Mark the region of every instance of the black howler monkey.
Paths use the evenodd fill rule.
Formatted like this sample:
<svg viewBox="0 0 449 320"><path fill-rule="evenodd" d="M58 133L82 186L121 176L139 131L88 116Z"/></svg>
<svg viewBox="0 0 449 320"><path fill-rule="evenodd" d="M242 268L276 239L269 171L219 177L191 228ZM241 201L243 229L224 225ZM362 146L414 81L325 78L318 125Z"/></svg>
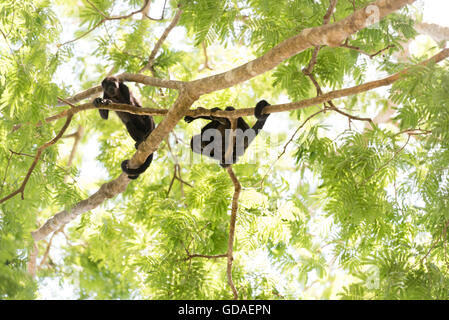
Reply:
<svg viewBox="0 0 449 320"><path fill-rule="evenodd" d="M115 77L106 77L102 82L103 94L103 98L96 98L93 103L96 107L100 108L99 113L103 119L108 119L109 110L105 109L101 109L101 105L107 105L113 102L118 103L127 104L138 107L142 107L135 97L132 94L127 86L122 81ZM136 141L135 148L137 149L140 143L143 142L154 129L155 125L152 116L144 115L138 115L120 111L116 111L116 113L120 119L125 125L131 137ZM152 153L138 169L132 169L128 167L128 160L124 160L121 165L122 170L127 174L130 179L135 179L149 167L153 158L153 154Z"/></svg>
<svg viewBox="0 0 449 320"><path fill-rule="evenodd" d="M197 119L213 120L201 129L201 133L192 137L191 142L191 148L193 152L201 154L220 161L220 166L225 168L232 164L236 163L239 157L242 156L247 148L263 127L269 115L269 114L262 115L264 108L270 105L266 100L260 100L255 107L255 115L257 121L252 128L240 117L237 120L237 127L234 136L234 141L232 153L227 154L230 137L231 122L226 118L210 116L205 116L193 117L187 116L183 119L189 123ZM236 110L230 106L225 108L225 111L229 111ZM213 108L212 111L221 110L218 108Z"/></svg>

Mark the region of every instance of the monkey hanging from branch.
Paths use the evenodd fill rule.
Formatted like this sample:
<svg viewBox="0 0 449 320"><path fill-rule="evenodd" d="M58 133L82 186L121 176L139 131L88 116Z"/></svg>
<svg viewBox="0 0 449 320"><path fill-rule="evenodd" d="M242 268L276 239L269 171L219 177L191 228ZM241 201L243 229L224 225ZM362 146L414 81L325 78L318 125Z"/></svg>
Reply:
<svg viewBox="0 0 449 320"><path fill-rule="evenodd" d="M101 107L112 103L119 103L131 105L137 107L142 107L135 97L133 96L128 87L120 80L116 77L106 77L102 82L103 94L103 98L96 98L93 102L98 109L101 117L106 120L108 120L109 110L105 109L101 109ZM129 134L134 140L136 149L149 135L155 129L155 124L152 116L146 115L138 115L116 110L116 113L120 119L125 125ZM153 158L153 154L150 154L145 161L140 167L135 169L129 168L128 164L129 160L124 160L121 165L122 170L127 174L130 179L135 179L149 167Z"/></svg>
<svg viewBox="0 0 449 320"><path fill-rule="evenodd" d="M231 122L228 118L211 116L205 116L193 117L187 116L183 119L189 123L198 119L206 119L212 121L201 129L201 133L192 137L190 145L193 152L204 155L216 160L220 160L220 165L224 168L237 162L239 157L242 156L252 141L257 136L264 126L269 114L262 114L264 109L271 104L266 101L261 99L256 105L254 114L257 120L252 128L240 117L238 118L235 132L231 132ZM227 106L224 111L232 111L236 109L231 106ZM220 110L219 108L214 108L210 111L215 111ZM232 150L230 143L232 143Z"/></svg>

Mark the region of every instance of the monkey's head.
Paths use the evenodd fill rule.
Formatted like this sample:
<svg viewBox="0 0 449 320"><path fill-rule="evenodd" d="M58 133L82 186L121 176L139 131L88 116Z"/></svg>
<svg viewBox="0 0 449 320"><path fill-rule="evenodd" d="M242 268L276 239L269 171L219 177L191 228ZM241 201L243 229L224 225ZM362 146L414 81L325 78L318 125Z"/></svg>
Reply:
<svg viewBox="0 0 449 320"><path fill-rule="evenodd" d="M120 96L120 81L118 78L114 77L106 77L102 82L102 86L103 90L107 95L108 96L112 98Z"/></svg>

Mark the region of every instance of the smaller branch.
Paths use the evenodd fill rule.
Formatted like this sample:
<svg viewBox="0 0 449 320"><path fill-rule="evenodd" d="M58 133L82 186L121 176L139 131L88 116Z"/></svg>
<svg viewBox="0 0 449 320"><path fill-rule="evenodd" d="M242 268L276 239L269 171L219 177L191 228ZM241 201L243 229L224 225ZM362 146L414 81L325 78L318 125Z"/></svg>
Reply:
<svg viewBox="0 0 449 320"><path fill-rule="evenodd" d="M158 51L159 51L164 41L165 41L169 34L179 21L183 10L179 9L178 10L169 26L165 29L162 35L157 42L150 55L147 64L138 72L140 73L147 69L152 70L153 74L154 73L152 69L153 69L154 60Z"/></svg>
<svg viewBox="0 0 449 320"><path fill-rule="evenodd" d="M445 235L449 226L449 221L448 219L443 227L443 230L441 234L438 237L433 243L426 254L419 262L415 264L415 266L422 263L428 257L431 252L436 246L441 239L443 235Z"/></svg>
<svg viewBox="0 0 449 320"><path fill-rule="evenodd" d="M8 170L12 156L14 155L11 153L8 159L7 164L6 166L4 175L1 187L0 188L0 195L3 191L3 189L5 184L6 178L8 171Z"/></svg>
<svg viewBox="0 0 449 320"><path fill-rule="evenodd" d="M393 45L389 45L386 47L372 54L369 53L361 49L360 47L349 45L348 41L350 40L348 39L345 40L345 41L340 47L351 49L357 51L362 54L366 55L371 59L372 59L383 52L391 48L392 48L396 47Z"/></svg>
<svg viewBox="0 0 449 320"><path fill-rule="evenodd" d="M213 255L195 254L191 254L188 249L191 245L194 239L193 236L192 236L190 241L187 247L183 244L184 248L186 252L187 256L184 260L185 261L190 260L193 258L201 258L214 259L223 258L227 257L227 254ZM207 223L207 224L200 229L200 230L196 233L201 234L208 225L210 225L210 222Z"/></svg>
<svg viewBox="0 0 449 320"><path fill-rule="evenodd" d="M24 156L33 158L36 156L28 154L27 153L17 152L10 149L9 150L12 155Z"/></svg>
<svg viewBox="0 0 449 320"><path fill-rule="evenodd" d="M81 125L77 128L79 129L73 134L74 140L74 141L67 165L69 167L71 166L74 158L80 141L84 133L84 129Z"/></svg>
<svg viewBox="0 0 449 320"><path fill-rule="evenodd" d="M410 140L411 135L409 133L408 136L407 140L403 146L396 151L395 152L392 158L390 159L372 174L367 178L366 178L360 186L364 186L369 180L383 169L397 157L404 149L408 144Z"/></svg>
<svg viewBox="0 0 449 320"><path fill-rule="evenodd" d="M354 13L356 11L356 7L355 0L347 0L351 2L352 2L353 9Z"/></svg>
<svg viewBox="0 0 449 320"><path fill-rule="evenodd" d="M330 21L331 17L334 12L337 5L338 0L330 0L330 5L323 19L323 24L326 25L330 23Z"/></svg>
<svg viewBox="0 0 449 320"><path fill-rule="evenodd" d="M175 165L175 169L173 179L171 182L167 195L167 197L169 193L174 180L175 179L176 179L181 183L180 186L182 196L184 197L184 193L183 186L185 184L190 187L193 188L193 186L182 179L181 172L181 167L179 163L179 161L176 155L173 151L169 141L167 137L165 140L170 154L173 158Z"/></svg>
<svg viewBox="0 0 449 320"><path fill-rule="evenodd" d="M68 105L73 108L77 107L74 104L67 100L63 98L59 97L57 97L58 100L63 103Z"/></svg>
<svg viewBox="0 0 449 320"><path fill-rule="evenodd" d="M175 178L183 184L184 184L190 187L190 188L194 188L192 187L194 186L189 183L183 180L180 176L180 167L178 164L178 173L176 177Z"/></svg>
<svg viewBox="0 0 449 320"><path fill-rule="evenodd" d="M162 13L160 18L153 18L148 15L149 8L149 4L148 6L148 10L143 10L142 12L143 16L144 16L153 21L160 21L164 19L165 15L165 11L167 0L165 0L164 3L163 10L162 8Z"/></svg>
<svg viewBox="0 0 449 320"><path fill-rule="evenodd" d="M86 31L86 32L79 36L69 41L67 41L61 44L57 44L56 47L59 48L66 45L79 40L80 39L84 37L90 33L106 21L106 19L103 19L100 21L90 29Z"/></svg>
<svg viewBox="0 0 449 320"><path fill-rule="evenodd" d="M407 134L412 136L423 135L431 134L433 132L430 130L425 130L421 129L417 128L419 129L409 129L398 132L395 136L402 134Z"/></svg>
<svg viewBox="0 0 449 320"><path fill-rule="evenodd" d="M310 76L315 65L316 65L317 59L318 54L322 46L315 46L312 56L312 57L307 68L303 69L303 73L308 76ZM324 17L323 18L323 25L326 25L330 23L331 16L335 9L337 4L338 0L330 0L330 5Z"/></svg>
<svg viewBox="0 0 449 320"><path fill-rule="evenodd" d="M330 101L330 105L329 109L341 114L347 117L352 120L365 121L366 121L372 125L374 123L372 119L370 118L359 117L357 116L351 115L339 109Z"/></svg>
<svg viewBox="0 0 449 320"><path fill-rule="evenodd" d="M44 265L46 262L46 261L48 258L52 243L53 239L57 233L62 232L65 225L53 233L47 245L47 247L45 251L44 255L38 267L38 269L41 269Z"/></svg>
<svg viewBox="0 0 449 320"><path fill-rule="evenodd" d="M142 15L141 20L144 20L148 15L150 9L151 3L151 1L146 1L146 3L141 13Z"/></svg>
<svg viewBox="0 0 449 320"><path fill-rule="evenodd" d="M96 11L104 18L101 20L90 29L78 37L72 40L65 42L61 44L57 44L58 49L59 48L63 46L76 41L82 38L90 33L106 21L113 20L119 20L128 18L134 15L143 11L146 7L149 1L150 0L145 0L144 4L142 8L127 15L119 16L112 16L112 17L107 15L97 8L91 1L87 0L86 0L93 8Z"/></svg>
<svg viewBox="0 0 449 320"><path fill-rule="evenodd" d="M23 182L21 186L16 190L0 200L0 204L20 193L23 201L24 197L24 191L27 183L30 177L32 172L37 164L43 150L54 144L61 138L68 127L72 119L73 115L71 112L67 117L67 118L65 123L57 135L51 140L40 147L38 149L33 162L27 173Z"/></svg>
<svg viewBox="0 0 449 320"><path fill-rule="evenodd" d="M189 254L188 252L188 257L184 259L185 261L190 260L194 258L202 258L211 259L226 258L227 256L227 254L216 255L212 255L194 254Z"/></svg>
<svg viewBox="0 0 449 320"><path fill-rule="evenodd" d="M181 81L173 80L167 80L148 76L141 74L121 73L116 77L123 81L128 81L140 83L146 85L157 87L180 90L184 86L185 82ZM94 87L87 89L71 97L65 98L65 103L76 103L88 98L90 98L99 94L103 91L101 85L99 85ZM63 104L58 104L59 107Z"/></svg>
<svg viewBox="0 0 449 320"><path fill-rule="evenodd" d="M238 200L241 190L241 185L232 169L232 166L228 166L226 169L234 185L234 193L232 201L231 212L230 225L228 242L227 259L227 271L228 283L231 288L232 292L233 292L234 300L238 300L238 293L234 285L232 278L233 251L234 240L235 234L235 230L236 220L238 208Z"/></svg>
<svg viewBox="0 0 449 320"><path fill-rule="evenodd" d="M385 51L391 48L395 48L395 46L393 45L388 45L388 46L380 50L375 53L374 53L369 56L371 59Z"/></svg>
<svg viewBox="0 0 449 320"><path fill-rule="evenodd" d="M288 146L293 140L298 132L304 127L306 123L319 114L323 113L328 109L324 108L320 110L309 116L295 131L291 137L288 141L284 146L283 151L279 154L277 158L271 165L259 183L261 190L262 188L265 180L268 174L270 173L274 166L279 160L286 152Z"/></svg>
<svg viewBox="0 0 449 320"><path fill-rule="evenodd" d="M208 60L208 56L207 49L205 42L203 41L201 44L203 50L204 58L204 66L198 71L202 71L206 69L213 70L213 68L209 66Z"/></svg>
<svg viewBox="0 0 449 320"><path fill-rule="evenodd" d="M305 75L310 76L315 65L317 61L317 57L320 49L321 49L321 46L316 46L314 49L311 60L310 61L308 67L302 70L302 71Z"/></svg>
<svg viewBox="0 0 449 320"><path fill-rule="evenodd" d="M33 155L21 152L17 152L10 149L9 150L11 154L12 155L23 156L33 158L36 156L34 155ZM64 171L66 171L66 168L65 168L53 163L51 163L48 161L42 160L46 163L50 164L59 168Z"/></svg>
<svg viewBox="0 0 449 320"><path fill-rule="evenodd" d="M36 262L38 251L37 243L35 242L33 242L33 248L29 256L28 261L27 267L28 273L33 277L31 278L35 278L36 274Z"/></svg>
<svg viewBox="0 0 449 320"><path fill-rule="evenodd" d="M173 178L171 180L168 191L167 192L166 197L168 197L170 193L172 187L175 180L175 179L177 172L177 167L175 163L174 168Z"/></svg>

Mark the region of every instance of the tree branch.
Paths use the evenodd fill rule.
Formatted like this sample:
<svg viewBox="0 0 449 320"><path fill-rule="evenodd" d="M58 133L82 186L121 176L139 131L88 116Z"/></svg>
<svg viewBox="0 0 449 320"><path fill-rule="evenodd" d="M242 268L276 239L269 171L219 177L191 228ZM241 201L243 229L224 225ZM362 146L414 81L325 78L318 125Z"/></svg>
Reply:
<svg viewBox="0 0 449 320"><path fill-rule="evenodd" d="M32 172L37 164L43 150L54 144L61 138L68 127L72 119L73 114L69 113L65 123L59 132L54 138L38 148L38 149L32 164L29 169L21 186L16 190L0 200L0 204L20 193L23 201L24 197L24 191L27 183L30 177Z"/></svg>
<svg viewBox="0 0 449 320"><path fill-rule="evenodd" d="M145 70L152 70L155 58L157 53L173 28L176 26L180 19L183 10L179 9L178 10L169 26L165 29L162 35L157 42L150 55L147 64L138 72L140 73L144 71Z"/></svg>
<svg viewBox="0 0 449 320"><path fill-rule="evenodd" d="M399 80L404 75L411 71L415 67L421 65L425 66L429 63L438 63L449 57L449 49L444 49L436 55L418 64L385 78L373 81L360 85L343 89L332 91L317 97L302 100L297 102L293 102L268 106L264 110L264 114L269 114L300 109L315 105L318 105L333 99L337 99L361 93L385 86L388 86ZM186 111L185 115L194 117L203 116L208 116L225 117L231 119L246 116L250 116L254 115L254 108L247 108L230 111L219 110L215 111L200 107ZM140 108L125 104L119 104L114 103L104 106L101 108L116 111L125 111L133 114L159 116L166 116L169 111L165 109L153 108ZM66 117L69 112L77 113L85 110L96 109L93 103L87 103L78 106L71 109L65 110L53 116L46 118L44 122L48 123ZM41 126L43 122L38 122L35 126ZM367 117L358 119L368 121Z"/></svg>
<svg viewBox="0 0 449 320"><path fill-rule="evenodd" d="M415 28L419 33L427 35L432 38L435 42L448 41L449 39L449 28L447 27L443 27L436 24L426 23L417 23L416 25L415 23Z"/></svg>
<svg viewBox="0 0 449 320"><path fill-rule="evenodd" d="M226 72L197 80L191 82L194 91L200 95L224 89L245 81L274 68L282 62L292 56L312 47L323 45L335 47L340 45L346 38L374 22L371 18L371 11L366 7L355 11L352 15L338 22L317 27L305 29L297 35L285 40L279 44L262 56L243 65ZM396 11L408 4L415 2L415 0L378 0L370 4L376 6L378 9L380 19L391 13Z"/></svg>
<svg viewBox="0 0 449 320"><path fill-rule="evenodd" d="M230 225L228 242L227 259L227 271L228 283L233 291L234 300L238 300L238 293L234 285L232 278L233 251L233 247L235 234L235 230L236 220L238 208L238 200L241 190L241 186L236 176L232 169L232 166L228 166L226 169L234 185L234 193L232 201L231 212Z"/></svg>
<svg viewBox="0 0 449 320"><path fill-rule="evenodd" d="M94 30L106 21L113 20L119 20L128 18L132 16L145 10L147 6L147 5L150 0L145 0L144 4L142 8L127 15L119 16L111 16L113 17L108 16L96 7L91 1L87 0L86 0L94 9L96 11L102 16L103 16L103 19L101 20L90 29L78 37L69 41L57 45L58 49L60 47L76 41L82 38Z"/></svg>
<svg viewBox="0 0 449 320"><path fill-rule="evenodd" d="M174 80L167 80L148 76L141 74L137 74L123 73L117 76L120 80L140 83L151 86L179 90L186 82ZM65 98L65 101L73 104L88 98L90 98L101 93L103 88L99 85L94 87L87 89L71 97ZM57 105L62 105L61 103Z"/></svg>

